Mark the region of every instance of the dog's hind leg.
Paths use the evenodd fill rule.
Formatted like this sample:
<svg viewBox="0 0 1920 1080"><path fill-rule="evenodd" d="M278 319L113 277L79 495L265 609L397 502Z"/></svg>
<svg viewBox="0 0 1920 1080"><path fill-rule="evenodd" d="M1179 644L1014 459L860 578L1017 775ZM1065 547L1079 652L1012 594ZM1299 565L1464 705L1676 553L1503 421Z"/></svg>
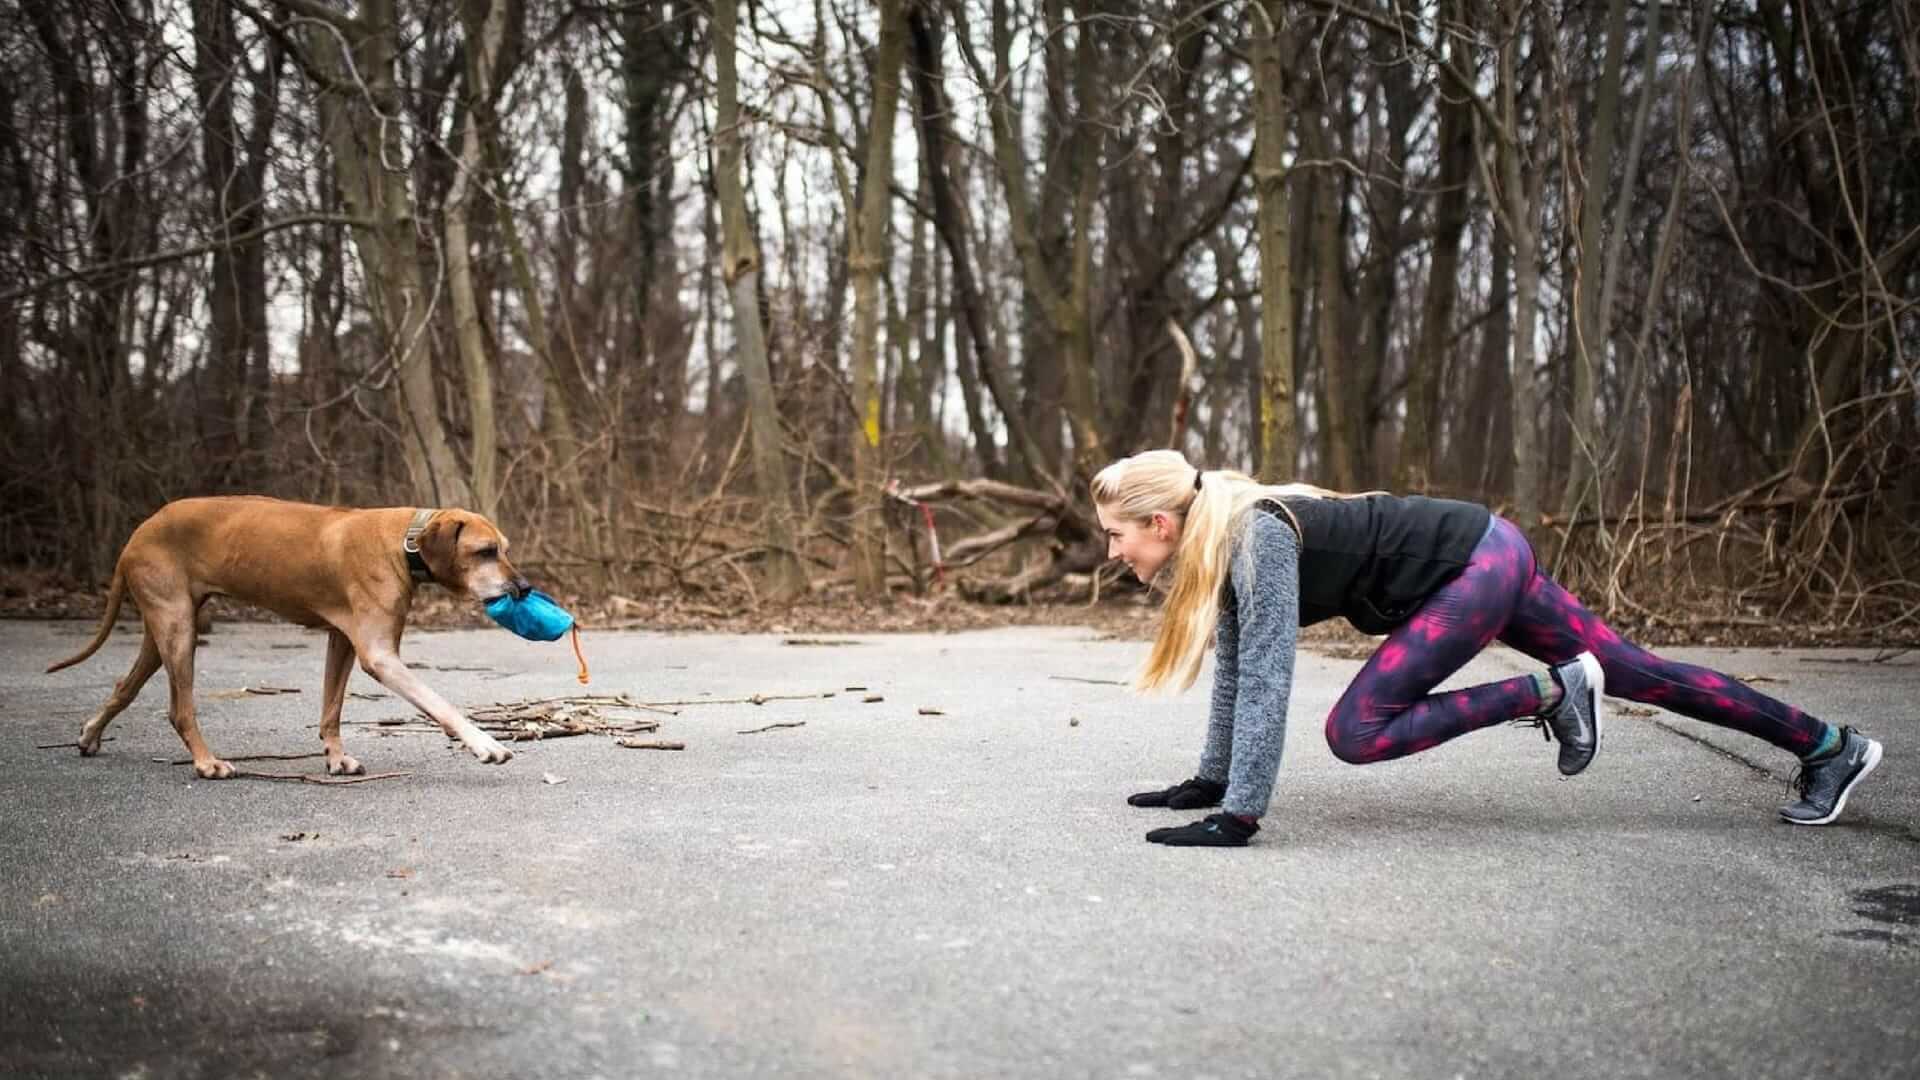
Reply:
<svg viewBox="0 0 1920 1080"><path fill-rule="evenodd" d="M323 687L320 733L326 752L327 768L330 775L357 775L364 771L360 763L344 753L340 735L341 714L347 685L353 668L355 653L351 640L338 630L330 630Z"/></svg>
<svg viewBox="0 0 1920 1080"><path fill-rule="evenodd" d="M196 603L181 590L138 590L136 595L170 681L170 720L192 757L194 770L202 779L222 779L231 777L235 770L230 763L216 757L206 745L197 723L194 696L196 641L194 619Z"/></svg>
<svg viewBox="0 0 1920 1080"><path fill-rule="evenodd" d="M145 684L161 665L161 658L153 636L150 631L144 631L141 647L128 674L119 681L106 703L84 726L77 743L82 756L93 756L98 753L105 729L138 695Z"/></svg>

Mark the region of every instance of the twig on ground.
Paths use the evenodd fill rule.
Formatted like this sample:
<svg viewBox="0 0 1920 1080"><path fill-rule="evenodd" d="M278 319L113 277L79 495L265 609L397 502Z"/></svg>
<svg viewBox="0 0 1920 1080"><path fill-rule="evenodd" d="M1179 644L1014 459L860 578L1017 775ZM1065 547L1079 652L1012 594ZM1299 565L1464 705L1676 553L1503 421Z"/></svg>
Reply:
<svg viewBox="0 0 1920 1080"><path fill-rule="evenodd" d="M324 752L311 752L298 754L263 754L226 756L223 760L232 761L281 760L299 760L324 757ZM176 765L186 765L194 763L192 758L170 760L169 764Z"/></svg>
<svg viewBox="0 0 1920 1080"><path fill-rule="evenodd" d="M656 706L679 706L725 704L747 704L760 705L770 701L787 700L804 700L832 698L836 693L831 691L822 693L772 695L756 693L746 698L685 700L649 703Z"/></svg>
<svg viewBox="0 0 1920 1080"><path fill-rule="evenodd" d="M401 771L337 777L279 773L259 772L248 770L237 770L231 778L298 782L330 786L354 784L411 776L411 771Z"/></svg>
<svg viewBox="0 0 1920 1080"><path fill-rule="evenodd" d="M806 721L795 721L793 722L781 722L769 724L761 727L737 731L736 734L753 734L781 728L791 728L805 725Z"/></svg>

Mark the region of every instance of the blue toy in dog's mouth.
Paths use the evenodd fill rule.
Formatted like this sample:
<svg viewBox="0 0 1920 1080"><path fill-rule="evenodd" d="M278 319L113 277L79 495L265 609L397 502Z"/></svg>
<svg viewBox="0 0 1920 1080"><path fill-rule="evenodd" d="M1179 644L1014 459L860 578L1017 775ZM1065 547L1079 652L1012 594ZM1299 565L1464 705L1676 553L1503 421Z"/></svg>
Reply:
<svg viewBox="0 0 1920 1080"><path fill-rule="evenodd" d="M537 641L553 641L564 635L574 624L573 617L549 596L538 590L530 590L523 596L517 598L508 592L487 602L485 610L493 620L522 638Z"/></svg>
<svg viewBox="0 0 1920 1080"><path fill-rule="evenodd" d="M501 595L486 603L485 608L488 615L505 628L525 639L537 641L554 641L572 630L574 650L579 664L577 679L582 685L589 683L589 672L579 639L579 630L572 615L562 608L547 594L529 589L524 596L516 597L510 593Z"/></svg>

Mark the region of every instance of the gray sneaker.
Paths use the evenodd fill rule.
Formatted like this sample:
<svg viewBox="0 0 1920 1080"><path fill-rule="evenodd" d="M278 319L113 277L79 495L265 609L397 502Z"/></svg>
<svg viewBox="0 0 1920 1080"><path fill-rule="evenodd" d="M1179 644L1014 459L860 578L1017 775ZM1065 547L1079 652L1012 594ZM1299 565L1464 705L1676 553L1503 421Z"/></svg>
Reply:
<svg viewBox="0 0 1920 1080"><path fill-rule="evenodd" d="M1562 775L1571 777L1583 771L1591 762L1599 747L1602 725L1602 696L1604 692L1604 674L1598 659L1590 652L1583 652L1571 660L1556 666L1552 670L1563 691L1562 699L1553 711L1542 718L1551 738L1559 740L1558 769Z"/></svg>
<svg viewBox="0 0 1920 1080"><path fill-rule="evenodd" d="M1840 815L1853 788L1877 766L1882 756L1882 744L1860 734L1851 727L1843 727L1841 744L1837 751L1815 762L1802 764L1792 782L1801 800L1779 809L1780 817L1792 824L1814 826L1829 824Z"/></svg>

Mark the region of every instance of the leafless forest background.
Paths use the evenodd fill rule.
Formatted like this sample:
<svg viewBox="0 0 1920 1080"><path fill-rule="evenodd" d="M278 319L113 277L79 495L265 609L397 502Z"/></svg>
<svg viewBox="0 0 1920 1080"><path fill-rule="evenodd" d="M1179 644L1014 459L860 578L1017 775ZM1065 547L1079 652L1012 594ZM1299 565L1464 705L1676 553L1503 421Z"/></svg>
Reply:
<svg viewBox="0 0 1920 1080"><path fill-rule="evenodd" d="M1107 0L0 0L0 564L97 585L134 524L171 497L241 491L356 505L469 505L501 521L533 576L565 597L683 597L725 611L826 594L865 603L931 591L984 602L1087 597L1120 584L1093 529L1085 478L1114 455L1173 444L1199 462L1352 490L1382 487L1479 499L1523 524L1554 571L1610 616L1675 633L1787 625L1810 637L1903 641L1920 637L1920 460L1920 29L1911 3L1503 0L1166 0L1130 6Z"/></svg>

